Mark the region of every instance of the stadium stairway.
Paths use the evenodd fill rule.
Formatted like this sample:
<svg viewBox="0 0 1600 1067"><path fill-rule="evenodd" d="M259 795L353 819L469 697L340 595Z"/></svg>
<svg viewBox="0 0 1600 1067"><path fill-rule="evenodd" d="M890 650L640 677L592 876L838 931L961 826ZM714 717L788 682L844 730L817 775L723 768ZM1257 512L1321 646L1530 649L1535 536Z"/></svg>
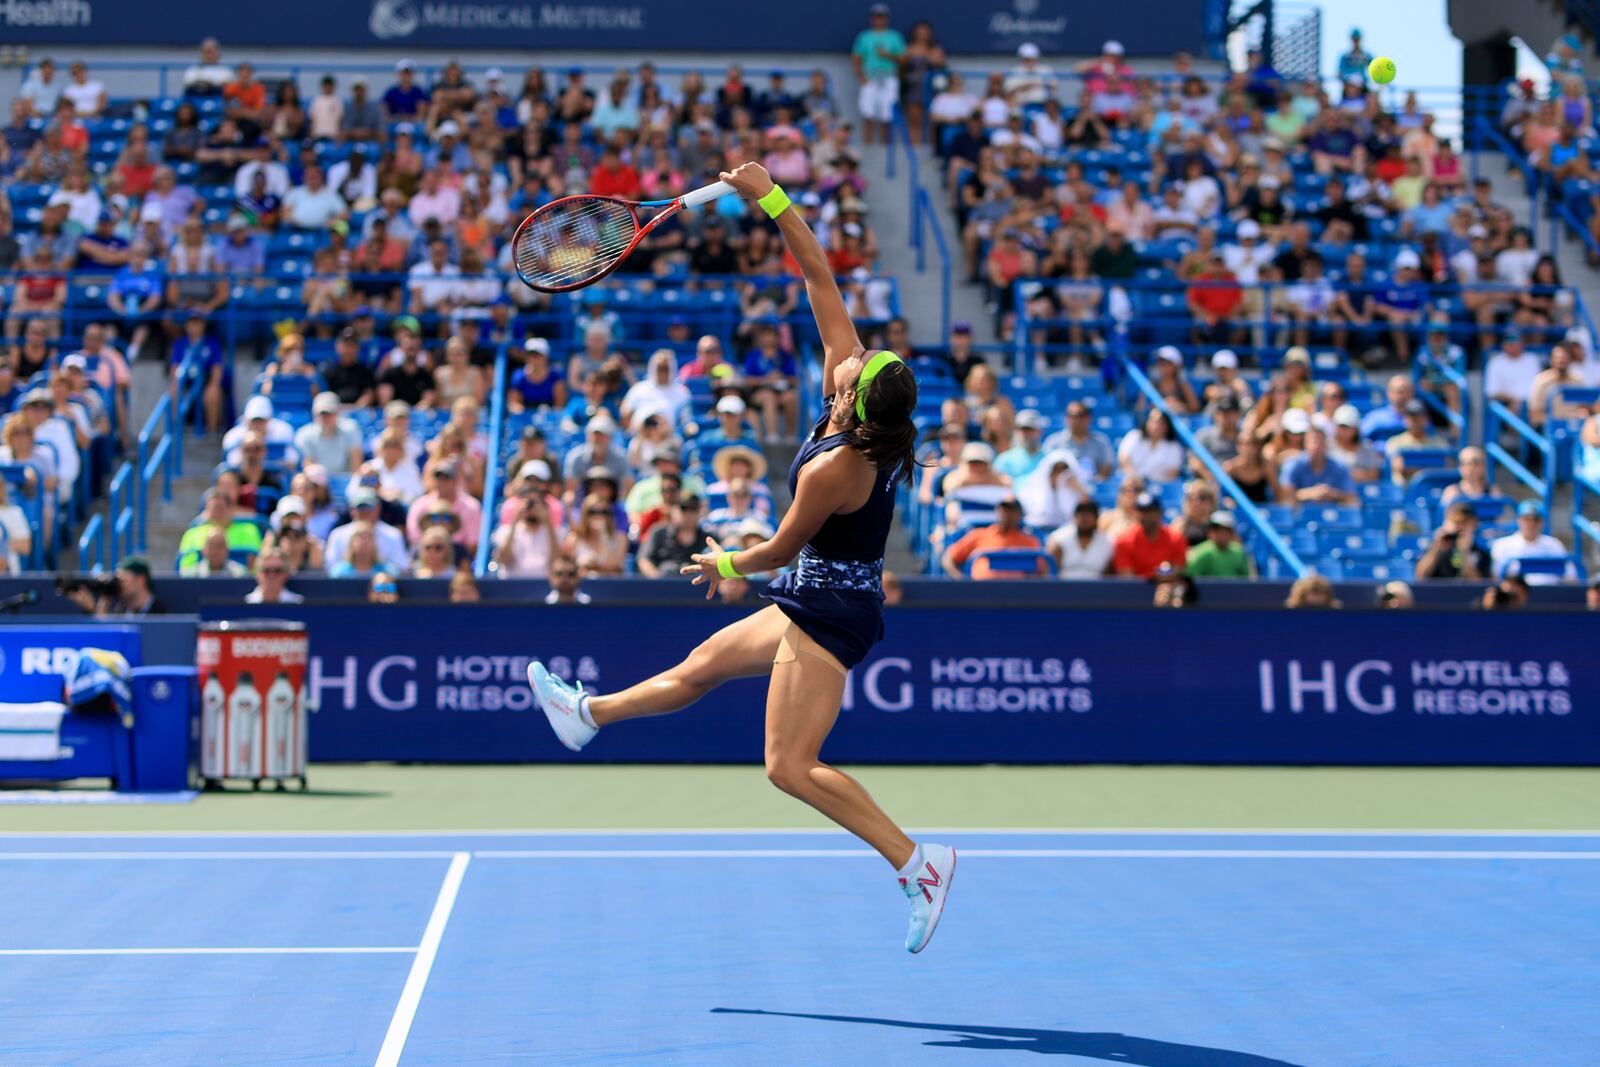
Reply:
<svg viewBox="0 0 1600 1067"><path fill-rule="evenodd" d="M1600 309L1600 271L1587 265L1585 244L1562 224L1551 228L1550 220L1541 213L1539 231L1535 235L1535 243L1540 249L1554 253L1562 282L1577 289L1585 309ZM1526 183L1520 171L1497 153L1482 153L1477 160L1478 172L1491 180L1494 198L1506 206L1514 220L1527 220L1529 213L1529 197ZM1571 531L1572 485L1567 483L1556 486L1548 528L1565 539ZM1474 426L1483 427L1482 378L1481 372L1468 375L1473 392ZM1527 491L1501 468L1497 479L1501 490L1515 496ZM1584 562L1593 569L1600 559L1590 558ZM1558 241L1552 248L1550 239L1552 228Z"/></svg>
<svg viewBox="0 0 1600 1067"><path fill-rule="evenodd" d="M879 245L900 281L901 310L911 325L912 342L943 344L946 339L938 337L940 318L939 256L931 235L926 237L925 268L921 275L914 270L914 259L906 250L913 244L910 181L901 147L894 178L886 178L888 148L876 144L857 146L862 158L861 172L870 179L866 197L870 209L869 222L877 232ZM975 343L982 345L996 342L991 315L986 312L981 287L965 284L960 263L959 231L939 179L938 161L924 145L917 150L921 181L937 211L953 258L950 322L966 321L973 325Z"/></svg>

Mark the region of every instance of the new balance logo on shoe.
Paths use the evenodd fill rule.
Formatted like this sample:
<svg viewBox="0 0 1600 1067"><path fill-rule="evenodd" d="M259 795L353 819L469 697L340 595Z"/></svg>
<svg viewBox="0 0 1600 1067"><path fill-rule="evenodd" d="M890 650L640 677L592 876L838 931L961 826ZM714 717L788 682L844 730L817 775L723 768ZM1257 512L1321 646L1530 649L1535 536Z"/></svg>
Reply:
<svg viewBox="0 0 1600 1067"><path fill-rule="evenodd" d="M925 863L925 868L928 873L929 878L917 877L916 882L926 899L931 903L932 897L928 887L938 888L942 884L940 876L930 863Z"/></svg>

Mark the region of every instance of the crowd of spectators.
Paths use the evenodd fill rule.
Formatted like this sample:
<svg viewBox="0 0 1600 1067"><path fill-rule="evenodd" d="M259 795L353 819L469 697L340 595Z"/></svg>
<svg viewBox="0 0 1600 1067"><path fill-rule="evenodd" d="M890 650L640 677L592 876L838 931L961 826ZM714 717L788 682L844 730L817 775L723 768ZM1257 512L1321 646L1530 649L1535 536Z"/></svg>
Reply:
<svg viewBox="0 0 1600 1067"><path fill-rule="evenodd" d="M763 445L797 436L797 272L763 213L733 197L668 220L621 268L622 285L725 285L736 293L729 328L694 338L688 315L645 326L596 288L576 307L570 346L543 326L571 312L513 280L508 238L528 211L583 190L630 199L674 197L749 159L764 162L812 224L862 320L891 318L887 288L871 280L878 253L851 123L841 120L825 75L685 72L665 78L650 61L597 76L583 69L469 72L454 60L431 72L402 59L388 80L323 77L304 99L295 80L266 77L205 40L176 100L118 100L78 61L64 78L50 59L38 60L13 102L0 149L0 271L5 330L0 392L7 460L28 464L41 493L65 492L111 407L125 436L130 362L161 358L198 391L199 428L223 436L223 463L175 562L182 575L230 574L243 567L356 576L441 575L464 564L487 526L493 570L504 575L672 574L709 531L736 543L761 535L774 522ZM523 435L503 473L504 501L484 499L487 469L504 461L485 438L488 399L500 387ZM232 409L236 345L265 335L268 362L237 422ZM292 306L257 313L250 294L288 283ZM492 380L497 349L509 353L507 382ZM27 548L27 531L16 530L0 560ZM84 363L105 392L84 388ZM30 436L61 438L38 450Z"/></svg>

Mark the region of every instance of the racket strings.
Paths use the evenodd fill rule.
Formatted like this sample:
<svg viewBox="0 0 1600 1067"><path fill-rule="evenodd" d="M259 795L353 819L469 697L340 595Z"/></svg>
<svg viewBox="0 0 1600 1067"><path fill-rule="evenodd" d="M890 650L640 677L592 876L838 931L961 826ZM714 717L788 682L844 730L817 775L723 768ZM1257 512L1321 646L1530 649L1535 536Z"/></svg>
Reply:
<svg viewBox="0 0 1600 1067"><path fill-rule="evenodd" d="M539 288L558 289L576 286L606 273L625 255L639 229L637 217L626 204L597 198L556 204L530 217L522 229L513 252L517 270L529 284Z"/></svg>

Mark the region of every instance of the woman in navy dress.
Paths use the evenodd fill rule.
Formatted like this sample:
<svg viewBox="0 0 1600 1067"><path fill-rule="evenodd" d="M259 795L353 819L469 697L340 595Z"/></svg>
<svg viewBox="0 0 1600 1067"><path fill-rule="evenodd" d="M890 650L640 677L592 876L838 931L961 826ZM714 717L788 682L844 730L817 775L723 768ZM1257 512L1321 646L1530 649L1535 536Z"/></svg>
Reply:
<svg viewBox="0 0 1600 1067"><path fill-rule="evenodd" d="M631 718L664 714L685 708L725 681L770 675L766 715L765 764L768 777L778 788L810 805L873 847L893 866L913 911L905 948L916 953L926 946L938 922L955 867L955 852L942 845L914 842L879 808L859 782L818 758L839 711L848 670L861 662L883 634L881 577L884 549L893 518L895 486L914 474L916 383L911 369L894 353L864 351L824 254L815 237L759 163L748 163L720 177L771 215L802 271L824 351L825 412L802 445L788 476L793 502L773 538L743 551L725 552L714 541L683 570L712 597L719 582L737 575L775 570L798 559L798 568L775 581L766 596L772 604L712 635L675 667L616 694L588 694L553 677L537 661L529 666L529 681L559 738L577 751L603 727Z"/></svg>

